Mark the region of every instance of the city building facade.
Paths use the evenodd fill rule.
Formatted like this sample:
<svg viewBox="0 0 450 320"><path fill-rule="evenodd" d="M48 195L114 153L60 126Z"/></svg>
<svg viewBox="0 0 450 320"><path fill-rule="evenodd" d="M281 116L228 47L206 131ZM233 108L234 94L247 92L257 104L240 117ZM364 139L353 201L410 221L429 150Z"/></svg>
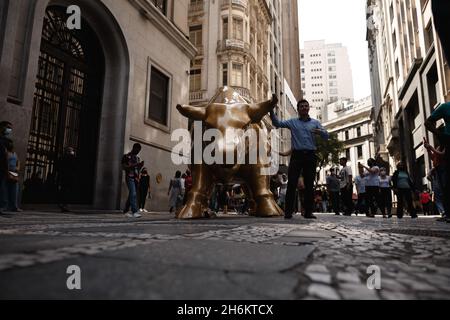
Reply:
<svg viewBox="0 0 450 320"><path fill-rule="evenodd" d="M326 118L329 120L322 124L329 132L337 135L338 140L343 142L345 150L341 156L345 156L348 160L348 165L351 167L354 178L358 173L358 162L367 166L367 160L375 156L374 136L371 118L372 106L372 100L370 96L354 102L351 100L339 100L328 105L326 109ZM332 167L328 166L320 173L321 183L325 183L326 173Z"/></svg>
<svg viewBox="0 0 450 320"><path fill-rule="evenodd" d="M402 1L384 0L367 0L367 37L369 52L373 106L372 118L374 125L376 155L380 155L390 162L392 167L400 160L405 161L409 170L412 174L416 185L420 187L427 184L426 175L431 167L431 160L423 147L423 138L427 137L431 144L436 145L438 140L424 128L424 123L434 109L444 102L449 100L450 74L448 64L444 59L442 49L434 27L430 0L406 0Z"/></svg>
<svg viewBox="0 0 450 320"><path fill-rule="evenodd" d="M341 99L348 99L353 100L354 96L353 91L353 84L352 73L347 48L339 44L327 44L322 40L318 41L305 41L303 50L301 48L301 84L303 96L310 102L311 108L311 115L323 121L328 121L324 117L327 113L325 108L328 104Z"/></svg>
<svg viewBox="0 0 450 320"><path fill-rule="evenodd" d="M188 0L76 0L76 8L70 7L75 1L63 0L20 0L16 1L0 1L0 105L1 119L12 122L14 126L13 137L22 166L20 173L23 203L38 202L49 204L56 203L56 181L59 171L58 164L66 147L74 147L77 158L77 179L72 202L87 209L123 209L128 192L124 182L121 161L123 154L129 152L134 143L139 142L143 146L140 155L150 173L153 199L147 208L153 210L167 210L167 189L176 169L171 160L172 145L171 130L188 126L173 106L189 101L189 77L190 63L197 50L187 39L189 32L187 20ZM69 19L79 20L81 26L69 27ZM38 186L39 195L31 193L30 185Z"/></svg>
<svg viewBox="0 0 450 320"><path fill-rule="evenodd" d="M274 110L281 119L286 119L288 115L286 101L292 102L293 97L296 105L295 96L286 96L285 91L292 92L284 75L284 52L295 53L296 41L285 44L283 36L285 30L283 22L284 16L283 10L286 0L227 0L213 1L191 0L189 6L189 28L190 40L197 48L198 52L196 57L192 60L190 74L190 104L195 105L206 103L213 97L219 88L227 86L235 89L250 102L259 102L270 98L273 93L279 97L279 106ZM279 142L283 146L290 142L290 133L285 130L281 130L279 136ZM298 40L298 21L292 21L294 29L287 32ZM289 76L295 86L298 82L293 75L296 70L289 70ZM265 118L266 125L270 128L271 124L270 120ZM299 61L293 62L291 68L299 65ZM289 6L296 6L296 1L291 1ZM291 61L295 61L295 57L290 57Z"/></svg>

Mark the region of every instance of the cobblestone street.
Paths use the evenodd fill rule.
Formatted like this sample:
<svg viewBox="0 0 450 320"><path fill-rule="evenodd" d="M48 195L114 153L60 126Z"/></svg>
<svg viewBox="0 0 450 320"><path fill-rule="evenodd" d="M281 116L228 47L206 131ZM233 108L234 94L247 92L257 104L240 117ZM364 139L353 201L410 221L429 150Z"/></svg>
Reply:
<svg viewBox="0 0 450 320"><path fill-rule="evenodd" d="M417 220L347 217L319 214L317 220L310 221L298 216L288 222L281 218L267 219L230 215L208 220L190 221L176 221L170 214L158 213L147 214L139 219L128 219L120 214L71 214L25 212L12 216L0 215L0 298L103 299L353 299L450 299L450 224L436 222L436 217L421 217ZM81 268L81 290L68 290L66 284L69 275L65 272L71 264ZM374 265L380 268L381 290L369 290L366 283L371 274L367 268Z"/></svg>

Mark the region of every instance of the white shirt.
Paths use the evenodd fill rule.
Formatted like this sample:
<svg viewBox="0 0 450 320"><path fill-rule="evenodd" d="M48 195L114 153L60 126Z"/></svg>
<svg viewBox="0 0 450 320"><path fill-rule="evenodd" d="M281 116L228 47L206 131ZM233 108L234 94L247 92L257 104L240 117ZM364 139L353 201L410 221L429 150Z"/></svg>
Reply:
<svg viewBox="0 0 450 320"><path fill-rule="evenodd" d="M347 185L350 181L350 176L352 176L352 171L350 166L346 166L342 168L339 174L340 178L340 187L341 189L347 186Z"/></svg>
<svg viewBox="0 0 450 320"><path fill-rule="evenodd" d="M355 183L358 195L366 192L365 188L366 184L366 175L363 176L359 175L356 177L355 178Z"/></svg>
<svg viewBox="0 0 450 320"><path fill-rule="evenodd" d="M387 176L383 179L380 175L380 188L388 188L390 187L391 177L392 176Z"/></svg>
<svg viewBox="0 0 450 320"><path fill-rule="evenodd" d="M379 167L378 166L374 166L370 169L372 170L376 170L376 173L369 172L369 173L367 176L366 187L368 186L375 187L379 187L380 185L379 171Z"/></svg>

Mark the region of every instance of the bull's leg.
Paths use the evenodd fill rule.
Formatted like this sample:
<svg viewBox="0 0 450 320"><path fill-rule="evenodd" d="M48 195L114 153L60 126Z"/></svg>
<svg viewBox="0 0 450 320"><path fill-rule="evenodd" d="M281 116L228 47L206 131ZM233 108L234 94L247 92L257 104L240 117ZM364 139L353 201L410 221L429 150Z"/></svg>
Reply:
<svg viewBox="0 0 450 320"><path fill-rule="evenodd" d="M282 209L278 206L274 199L273 195L269 188L270 182L270 176L262 175L260 171L260 167L257 165L248 165L242 172L246 179L247 183L249 186L254 199L256 203L256 207L255 216L262 217L281 216L284 214Z"/></svg>
<svg viewBox="0 0 450 320"><path fill-rule="evenodd" d="M213 178L209 172L207 167L201 164L192 165L193 184L192 188L187 197L187 201L185 206L181 209L177 215L177 219L198 219L204 217L204 213L208 208L208 201L210 193L212 189L213 183Z"/></svg>

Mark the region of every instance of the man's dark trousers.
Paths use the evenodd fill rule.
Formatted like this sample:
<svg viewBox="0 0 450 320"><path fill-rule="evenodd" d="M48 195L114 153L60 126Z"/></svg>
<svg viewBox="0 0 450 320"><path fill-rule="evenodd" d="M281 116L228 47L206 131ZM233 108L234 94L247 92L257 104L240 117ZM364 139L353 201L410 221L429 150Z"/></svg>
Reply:
<svg viewBox="0 0 450 320"><path fill-rule="evenodd" d="M304 194L305 216L311 215L313 211L314 196L313 192L317 158L314 151L306 151L294 150L292 153L288 173L288 182L286 198L285 216L289 217L293 214L295 198L295 192L297 188L300 173L303 173L304 183L305 187Z"/></svg>

